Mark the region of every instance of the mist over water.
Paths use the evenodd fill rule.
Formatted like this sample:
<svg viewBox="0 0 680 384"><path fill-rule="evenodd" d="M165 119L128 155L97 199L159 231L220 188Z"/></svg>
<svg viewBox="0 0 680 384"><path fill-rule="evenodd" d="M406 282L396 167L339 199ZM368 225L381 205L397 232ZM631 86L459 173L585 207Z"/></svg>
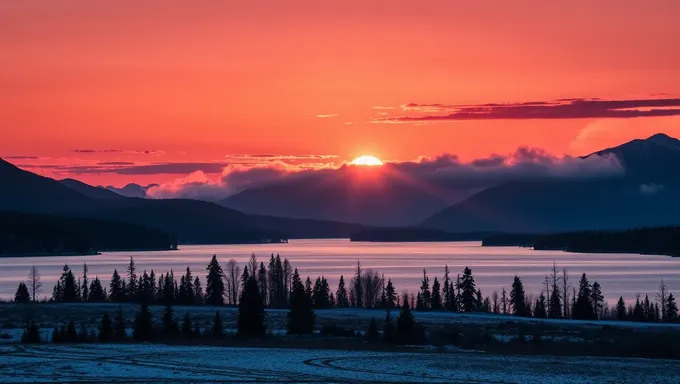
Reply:
<svg viewBox="0 0 680 384"><path fill-rule="evenodd" d="M509 293L513 275L522 277L527 293L538 293L544 288L542 284L554 261L560 268L567 267L570 285L578 289L578 280L583 272L601 284L606 299L612 304L622 295L628 304L639 293L654 298L661 278L673 293L680 294L680 258L653 255L568 253L559 251L538 251L515 247L482 247L480 242L414 243L353 243L346 239L318 240L293 240L286 244L220 245L184 245L177 251L141 252L118 252L92 256L69 256L14 258L0 258L0 297L7 299L13 298L19 281L26 281L30 265L36 265L41 273L43 288L40 297L51 296L53 286L59 278L64 264L69 264L77 276L81 276L83 262L88 264L90 280L97 275L107 287L114 268L124 277L130 256L134 257L138 275L155 270L156 276L173 269L177 280L189 265L194 276L199 276L205 288L205 268L214 253L223 266L232 258L243 267L252 252L267 266L272 252L288 259L299 271L303 278L325 276L335 292L340 274L349 279L354 273L357 260L361 260L362 268L377 270L393 280L398 292L418 292L424 268L428 270L431 285L436 275L441 281L444 273L444 265L448 264L452 280L467 266L471 268L477 284L484 296L490 296L495 289L499 292L504 286Z"/></svg>

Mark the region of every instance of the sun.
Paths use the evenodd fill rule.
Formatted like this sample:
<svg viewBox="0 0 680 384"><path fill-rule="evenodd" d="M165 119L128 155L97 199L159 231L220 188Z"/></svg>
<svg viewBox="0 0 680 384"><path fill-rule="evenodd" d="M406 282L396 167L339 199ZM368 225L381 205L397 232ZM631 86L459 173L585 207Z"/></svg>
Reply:
<svg viewBox="0 0 680 384"><path fill-rule="evenodd" d="M354 165L369 166L379 166L383 165L383 162L379 159L373 156L368 155L364 155L354 159L354 160L350 163Z"/></svg>

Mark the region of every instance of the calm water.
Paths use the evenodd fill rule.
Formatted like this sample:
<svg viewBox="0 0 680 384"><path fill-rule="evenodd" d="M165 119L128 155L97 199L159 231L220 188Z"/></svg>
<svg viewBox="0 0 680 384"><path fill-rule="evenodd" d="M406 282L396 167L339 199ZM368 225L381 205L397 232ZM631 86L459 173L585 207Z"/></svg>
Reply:
<svg viewBox="0 0 680 384"><path fill-rule="evenodd" d="M572 285L577 287L580 274L584 272L602 285L605 296L612 303L621 295L627 300L633 299L637 293L654 295L662 278L672 291L680 295L680 259L663 256L624 254L580 254L555 251L537 251L514 247L481 247L479 242L445 243L357 243L335 239L331 240L299 240L284 244L182 246L180 251L107 253L95 256L46 257L24 258L0 258L0 297L12 298L19 282L25 280L30 266L36 264L42 276L43 288L41 296L50 296L53 284L59 279L63 265L67 263L80 275L83 262L88 263L90 279L97 275L107 284L115 267L123 276L130 257L134 257L140 275L144 269L154 270L157 275L173 269L177 278L188 265L195 276L199 275L204 285L205 268L212 254L216 254L223 266L231 257L243 265L253 251L267 265L271 253L278 253L297 267L303 277L325 275L335 290L340 275L351 276L358 258L364 267L376 269L392 279L398 291L415 292L419 287L423 268L427 269L431 282L436 274L442 279L444 266L448 263L453 279L466 265L471 268L479 287L485 296L504 287L508 290L514 275L521 276L527 292L539 292L543 280L555 261L560 267L567 267Z"/></svg>

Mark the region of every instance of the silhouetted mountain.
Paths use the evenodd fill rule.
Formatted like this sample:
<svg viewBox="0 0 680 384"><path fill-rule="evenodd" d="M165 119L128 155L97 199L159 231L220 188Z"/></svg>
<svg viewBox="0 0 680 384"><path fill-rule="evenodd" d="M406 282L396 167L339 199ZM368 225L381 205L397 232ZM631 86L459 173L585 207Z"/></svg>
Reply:
<svg viewBox="0 0 680 384"><path fill-rule="evenodd" d="M247 215L246 218L248 224L253 227L273 231L283 234L285 238L292 239L334 238L349 238L352 233L368 227L356 224L308 219L296 219L257 215Z"/></svg>
<svg viewBox="0 0 680 384"><path fill-rule="evenodd" d="M125 223L102 220L12 212L0 212L0 256L31 255L76 254L91 254L99 251L132 250L164 250L176 248L176 242L174 238L163 232Z"/></svg>
<svg viewBox="0 0 680 384"><path fill-rule="evenodd" d="M95 187L77 180L69 178L58 181L59 183L80 193L90 198L95 199L121 199L125 197L116 193L107 189L99 187Z"/></svg>
<svg viewBox="0 0 680 384"><path fill-rule="evenodd" d="M109 190L123 196L127 197L146 198L148 197L146 192L149 188L159 185L157 184L150 184L146 186L142 186L134 183L130 183L121 188L117 188L113 186L108 186L104 187L100 186L99 187Z"/></svg>
<svg viewBox="0 0 680 384"><path fill-rule="evenodd" d="M402 228L374 228L361 230L351 234L350 240L358 242L437 242L460 241L474 241L482 239L491 234L487 233L451 233L444 231L434 229L414 227L406 227Z"/></svg>
<svg viewBox="0 0 680 384"><path fill-rule="evenodd" d="M447 206L462 199L468 195L458 195L450 190L444 192L432 186L404 179L378 169L359 167L347 167L329 175L319 177L312 175L305 178L296 178L246 190L220 201L221 205L252 214L353 223L375 226L399 226L410 225Z"/></svg>
<svg viewBox="0 0 680 384"><path fill-rule="evenodd" d="M539 233L594 229L624 229L645 226L664 226L680 224L680 201L677 197L680 189L672 170L680 166L680 141L664 135L656 135L644 140L635 140L620 146L601 151L596 154L614 153L619 158L626 171L622 177L596 180L576 180L556 179L540 181L513 182L490 188L439 212L424 221L421 226L454 232L467 231L517 232Z"/></svg>
<svg viewBox="0 0 680 384"><path fill-rule="evenodd" d="M0 158L0 210L7 210L29 212L55 212L73 209L86 209L93 204L92 200L81 193L61 184L53 179L40 176L30 172L22 170Z"/></svg>

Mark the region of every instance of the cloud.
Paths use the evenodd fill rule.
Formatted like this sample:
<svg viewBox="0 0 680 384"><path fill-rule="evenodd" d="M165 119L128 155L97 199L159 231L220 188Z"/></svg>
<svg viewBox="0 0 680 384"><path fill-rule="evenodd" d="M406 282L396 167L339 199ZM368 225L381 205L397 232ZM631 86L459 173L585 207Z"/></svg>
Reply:
<svg viewBox="0 0 680 384"><path fill-rule="evenodd" d="M144 150L138 150L116 149L72 149L71 152L83 154L114 153L135 154L139 154L160 155L166 153L161 150L152 150L148 149Z"/></svg>
<svg viewBox="0 0 680 384"><path fill-rule="evenodd" d="M487 120L569 119L596 118L624 118L676 116L680 115L680 98L658 98L652 99L618 100L586 99L562 99L550 101L519 102L502 104L498 103L480 104L427 104L411 103L402 105L401 110L415 115L376 118L371 121L377 123L404 123L430 121Z"/></svg>
<svg viewBox="0 0 680 384"><path fill-rule="evenodd" d="M504 155L497 154L463 163L456 155L446 154L432 158L424 157L411 161L401 162L389 162L380 168L372 169L380 179L387 183L396 180L404 180L442 194L464 191L476 191L506 182L551 179L568 179L577 180L620 177L625 171L615 155L595 156L584 158L566 156L557 158L540 149L521 147L513 153ZM255 166L231 165L227 166L219 179L210 179L205 174L199 175L195 174L150 190L149 194L154 197L186 197L214 199L223 198L249 188L256 188L275 183L294 183L303 181L317 183L354 182L356 175L365 169L345 164L335 165L331 163L323 164L316 163L293 165L279 161Z"/></svg>
<svg viewBox="0 0 680 384"><path fill-rule="evenodd" d="M335 114L317 114L316 117L319 118L331 118L336 117L339 115Z"/></svg>
<svg viewBox="0 0 680 384"><path fill-rule="evenodd" d="M118 161L112 161L110 162L98 162L97 165L119 166L128 165L132 165L136 164L134 162Z"/></svg>
<svg viewBox="0 0 680 384"><path fill-rule="evenodd" d="M41 158L37 156L36 156L5 156L1 158L12 160L36 160Z"/></svg>
<svg viewBox="0 0 680 384"><path fill-rule="evenodd" d="M49 169L61 173L67 173L76 175L89 174L106 174L129 175L146 175L163 174L184 175L199 171L206 173L221 173L227 163L203 163L199 162L191 163L171 163L173 162L161 163L143 164L139 165L135 163L125 162L104 162L91 165L64 165L42 164L28 164L21 166L28 168L36 168Z"/></svg>

